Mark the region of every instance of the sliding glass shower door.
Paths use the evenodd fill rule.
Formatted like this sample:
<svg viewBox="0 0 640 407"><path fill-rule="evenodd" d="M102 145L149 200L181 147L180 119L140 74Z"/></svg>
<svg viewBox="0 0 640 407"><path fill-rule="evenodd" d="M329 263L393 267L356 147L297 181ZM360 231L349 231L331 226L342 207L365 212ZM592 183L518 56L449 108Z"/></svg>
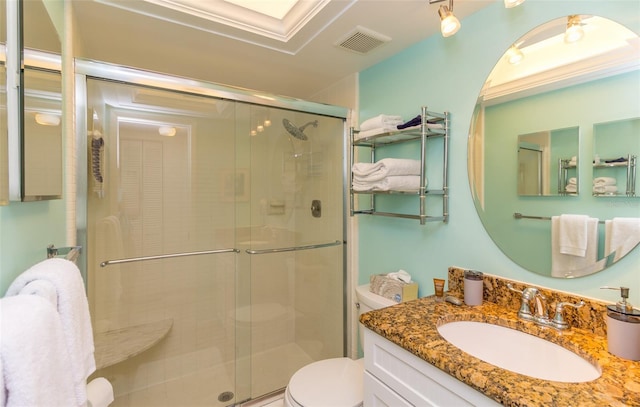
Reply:
<svg viewBox="0 0 640 407"><path fill-rule="evenodd" d="M316 360L344 355L343 311L344 307L343 238L343 120L278 109L240 104L237 110L241 132L251 136L245 139L248 145L238 149L238 162L249 171L251 200L247 200L246 212L241 203L238 207L237 247L241 250L240 258L249 265L240 268L241 285L250 289L241 291L238 312L238 342L248 341L243 348L251 351L248 355L240 355L239 362L251 367L251 398L285 387L291 375L301 367Z"/></svg>
<svg viewBox="0 0 640 407"><path fill-rule="evenodd" d="M296 369L314 360L344 355L343 164L344 120L229 100L98 79L87 79L88 166L86 243L88 291L96 344L97 376L104 376L113 384L116 396L113 406L229 406L282 389Z"/></svg>

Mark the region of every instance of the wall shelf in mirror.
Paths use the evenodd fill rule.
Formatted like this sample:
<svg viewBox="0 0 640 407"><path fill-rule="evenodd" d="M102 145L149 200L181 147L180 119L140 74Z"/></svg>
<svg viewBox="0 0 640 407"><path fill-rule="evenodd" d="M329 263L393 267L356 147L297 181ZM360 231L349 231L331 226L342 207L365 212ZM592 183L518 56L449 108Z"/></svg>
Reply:
<svg viewBox="0 0 640 407"><path fill-rule="evenodd" d="M635 117L596 123L593 126L594 159L593 164L593 195L599 197L636 197L637 158L640 153L640 117ZM640 115L640 111L635 114Z"/></svg>
<svg viewBox="0 0 640 407"><path fill-rule="evenodd" d="M577 174L577 161L574 157L570 159L558 159L558 195L578 195L579 191L579 186Z"/></svg>
<svg viewBox="0 0 640 407"><path fill-rule="evenodd" d="M594 172L594 179L593 196L605 196L609 197L616 196L636 197L636 170L637 156L633 155L627 155L627 157L614 158L610 159L604 159L599 162L593 164ZM625 178L625 190L621 191L620 185L617 180L620 178ZM608 183L607 180L613 180ZM597 181L601 181L599 185Z"/></svg>

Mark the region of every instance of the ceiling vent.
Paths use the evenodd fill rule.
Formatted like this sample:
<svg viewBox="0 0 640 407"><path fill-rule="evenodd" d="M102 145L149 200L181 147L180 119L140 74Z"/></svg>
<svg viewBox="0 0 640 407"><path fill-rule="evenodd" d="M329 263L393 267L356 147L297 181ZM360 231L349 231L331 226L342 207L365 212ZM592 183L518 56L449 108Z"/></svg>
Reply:
<svg viewBox="0 0 640 407"><path fill-rule="evenodd" d="M391 38L362 27L358 26L356 28L337 42L334 44L337 46L344 49L361 54L365 54L391 40Z"/></svg>

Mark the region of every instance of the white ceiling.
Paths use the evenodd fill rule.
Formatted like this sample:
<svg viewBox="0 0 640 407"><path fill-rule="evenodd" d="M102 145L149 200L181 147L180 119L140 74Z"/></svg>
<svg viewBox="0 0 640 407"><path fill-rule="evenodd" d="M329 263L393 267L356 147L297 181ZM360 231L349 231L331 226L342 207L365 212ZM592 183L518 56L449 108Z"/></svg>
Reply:
<svg viewBox="0 0 640 407"><path fill-rule="evenodd" d="M73 0L77 56L97 60L275 94L311 100L315 94L349 75L367 68L432 35L439 35L438 6L445 3L430 4L427 0L301 0L280 19L252 11L223 0ZM364 54L346 50L335 45L356 29L391 40ZM455 0L454 11L460 20L497 0ZM239 17L249 17L243 23Z"/></svg>

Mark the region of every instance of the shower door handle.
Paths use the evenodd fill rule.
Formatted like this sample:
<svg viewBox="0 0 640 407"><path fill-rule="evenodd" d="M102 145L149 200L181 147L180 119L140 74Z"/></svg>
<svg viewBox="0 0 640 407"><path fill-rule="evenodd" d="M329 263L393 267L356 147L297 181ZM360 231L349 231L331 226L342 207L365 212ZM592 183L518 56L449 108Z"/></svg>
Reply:
<svg viewBox="0 0 640 407"><path fill-rule="evenodd" d="M228 249L211 250L191 252L177 253L162 255L147 256L134 258L129 258L112 260L108 260L101 263L100 264L101 267L105 267L110 265L119 264L142 261L163 259L172 258L182 257L211 254L230 253L230 252L239 253L240 249L230 248Z"/></svg>
<svg viewBox="0 0 640 407"><path fill-rule="evenodd" d="M344 242L336 240L337 241L326 243L320 244L299 246L280 248L269 249L253 250L247 249L245 253L252 254L265 254L285 252L294 251L307 250L328 247L342 245Z"/></svg>

